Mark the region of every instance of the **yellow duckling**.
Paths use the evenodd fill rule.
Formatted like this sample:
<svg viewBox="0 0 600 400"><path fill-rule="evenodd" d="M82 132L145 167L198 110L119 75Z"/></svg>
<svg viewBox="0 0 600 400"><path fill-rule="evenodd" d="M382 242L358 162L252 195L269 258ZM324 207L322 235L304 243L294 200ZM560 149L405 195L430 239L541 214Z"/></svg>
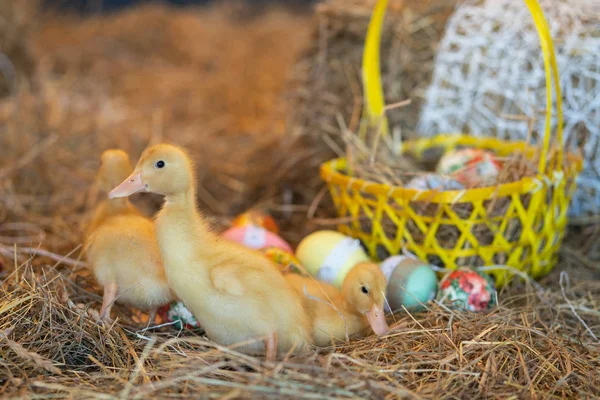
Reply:
<svg viewBox="0 0 600 400"><path fill-rule="evenodd" d="M85 235L85 245L88 261L98 282L103 285L104 291L100 317L104 320L110 320L111 307L115 301L135 307L150 313L150 322L154 322L157 308L167 303L173 298L168 286L152 221L145 217L125 198L121 199L106 199L96 208ZM105 151L101 157L101 164L97 179L101 189L107 192L131 173L132 167L127 153L115 149Z"/></svg>
<svg viewBox="0 0 600 400"><path fill-rule="evenodd" d="M271 262L258 252L221 238L209 228L208 224L198 212L196 204L194 168L190 159L182 149L171 145L159 144L146 149L130 177L110 192L110 198L125 197L140 190L165 195L165 204L156 219L157 238L169 283L175 294L195 316L211 340L226 346L247 342L235 349L253 354L266 354L268 360L275 360L278 351L285 352L293 348L300 350L310 343L309 322L300 297Z"/></svg>
<svg viewBox="0 0 600 400"><path fill-rule="evenodd" d="M336 340L343 340L348 336L365 332L369 325L376 335L383 335L389 330L384 313L384 304L386 284L386 280L378 265L371 263L359 263L347 274L340 289L324 282L317 281L312 278L290 273L286 274L285 278L304 299L304 303L312 322L312 332L314 341L317 346L327 346Z"/></svg>
<svg viewBox="0 0 600 400"><path fill-rule="evenodd" d="M132 168L128 153L118 149L110 149L103 152L100 158L100 167L96 177L96 183L100 190L107 193L116 184L120 183L124 177L128 176ZM85 236L87 238L108 218L112 216L129 214L132 215L143 216L135 206L127 199L116 199L112 200L106 199L99 204L95 209L89 222L86 229Z"/></svg>

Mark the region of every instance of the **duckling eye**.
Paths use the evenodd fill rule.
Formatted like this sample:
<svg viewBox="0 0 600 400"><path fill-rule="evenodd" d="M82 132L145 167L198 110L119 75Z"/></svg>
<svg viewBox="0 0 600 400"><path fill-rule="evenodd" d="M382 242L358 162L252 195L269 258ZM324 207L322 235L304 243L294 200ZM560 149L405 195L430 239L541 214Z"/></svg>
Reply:
<svg viewBox="0 0 600 400"><path fill-rule="evenodd" d="M369 294L369 291L367 287L365 286L361 286L361 289L362 293L367 294Z"/></svg>
<svg viewBox="0 0 600 400"><path fill-rule="evenodd" d="M161 167L162 169L165 165L165 162L162 160L160 160L156 162L155 166L160 169Z"/></svg>

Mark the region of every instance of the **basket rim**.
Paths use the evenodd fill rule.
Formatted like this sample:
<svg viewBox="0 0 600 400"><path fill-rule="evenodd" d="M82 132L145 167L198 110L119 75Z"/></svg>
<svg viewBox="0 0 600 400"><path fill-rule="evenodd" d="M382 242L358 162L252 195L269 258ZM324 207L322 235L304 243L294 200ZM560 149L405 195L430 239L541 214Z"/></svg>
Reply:
<svg viewBox="0 0 600 400"><path fill-rule="evenodd" d="M583 160L581 156L569 151L566 155L570 162L568 167L563 170L540 174L535 177L524 177L517 181L488 187L470 189L441 191L437 190L421 190L392 185L352 177L341 171L347 167L347 161L345 157L338 157L322 163L320 169L320 177L327 183L331 183L379 196L380 195L411 201L425 201L433 203L461 203L485 200L495 197L505 197L514 194L523 194L538 191L544 181L556 183L566 176L575 178L583 168ZM411 140L404 143L404 149L411 148L423 149L431 147L430 143L471 144L478 144L482 147L510 146L516 149L520 148L525 151L533 151L537 148L523 141L511 141L488 137L475 137L462 134L445 134Z"/></svg>

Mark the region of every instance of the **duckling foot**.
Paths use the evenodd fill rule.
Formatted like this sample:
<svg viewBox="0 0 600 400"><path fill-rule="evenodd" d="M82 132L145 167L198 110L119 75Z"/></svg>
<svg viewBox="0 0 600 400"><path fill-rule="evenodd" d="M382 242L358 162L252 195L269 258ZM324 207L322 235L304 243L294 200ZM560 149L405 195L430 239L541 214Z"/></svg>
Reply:
<svg viewBox="0 0 600 400"><path fill-rule="evenodd" d="M265 340L266 352L266 360L269 361L276 361L278 342L277 334L278 333L274 332L267 336L267 339Z"/></svg>
<svg viewBox="0 0 600 400"><path fill-rule="evenodd" d="M149 312L148 326L156 324L157 309L155 307L153 310L152 308Z"/></svg>
<svg viewBox="0 0 600 400"><path fill-rule="evenodd" d="M100 312L100 318L102 321L109 322L111 321L110 314L112 306L116 298L118 290L118 285L115 283L111 283L104 286L103 303Z"/></svg>

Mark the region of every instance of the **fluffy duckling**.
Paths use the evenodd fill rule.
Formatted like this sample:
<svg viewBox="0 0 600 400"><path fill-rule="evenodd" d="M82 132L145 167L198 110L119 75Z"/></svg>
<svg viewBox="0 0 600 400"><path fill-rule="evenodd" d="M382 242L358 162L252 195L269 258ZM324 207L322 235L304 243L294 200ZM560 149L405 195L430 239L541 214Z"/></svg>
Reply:
<svg viewBox="0 0 600 400"><path fill-rule="evenodd" d="M384 312L384 295L386 287L386 280L378 265L371 263L359 263L347 274L340 289L324 282L319 282L312 278L290 273L284 276L304 299L304 303L312 322L312 332L314 341L317 346L328 346L335 340L343 340L348 336L364 332L370 326L375 334L382 335L389 331Z"/></svg>
<svg viewBox="0 0 600 400"><path fill-rule="evenodd" d="M110 149L103 152L100 158L100 166L96 178L96 184L100 190L106 193L128 176L132 169L131 163L127 153L118 149ZM112 216L125 214L143 216L135 206L127 199L104 199L95 209L86 229L85 236L87 238L108 218Z"/></svg>
<svg viewBox="0 0 600 400"><path fill-rule="evenodd" d="M150 313L150 322L154 322L157 308L167 303L173 298L168 286L152 221L145 217L125 198L103 200L96 208L85 235L85 245L88 261L98 282L103 285L104 291L100 317L104 320L110 320L111 307L115 301L135 307ZM128 154L120 150L106 150L101 157L101 164L97 179L100 189L107 192L129 175L132 169Z"/></svg>
<svg viewBox="0 0 600 400"><path fill-rule="evenodd" d="M271 262L258 252L221 238L209 228L208 224L198 212L196 204L194 168L188 155L180 148L164 143L145 149L133 173L110 193L111 198L123 197L139 191L157 193L165 196L165 202L155 221L159 245L169 283L175 294L195 316L211 340L226 346L246 342L235 349L252 354L266 354L268 360L275 360L278 351L285 352L293 348L300 350L310 343L309 322L300 297Z"/></svg>

